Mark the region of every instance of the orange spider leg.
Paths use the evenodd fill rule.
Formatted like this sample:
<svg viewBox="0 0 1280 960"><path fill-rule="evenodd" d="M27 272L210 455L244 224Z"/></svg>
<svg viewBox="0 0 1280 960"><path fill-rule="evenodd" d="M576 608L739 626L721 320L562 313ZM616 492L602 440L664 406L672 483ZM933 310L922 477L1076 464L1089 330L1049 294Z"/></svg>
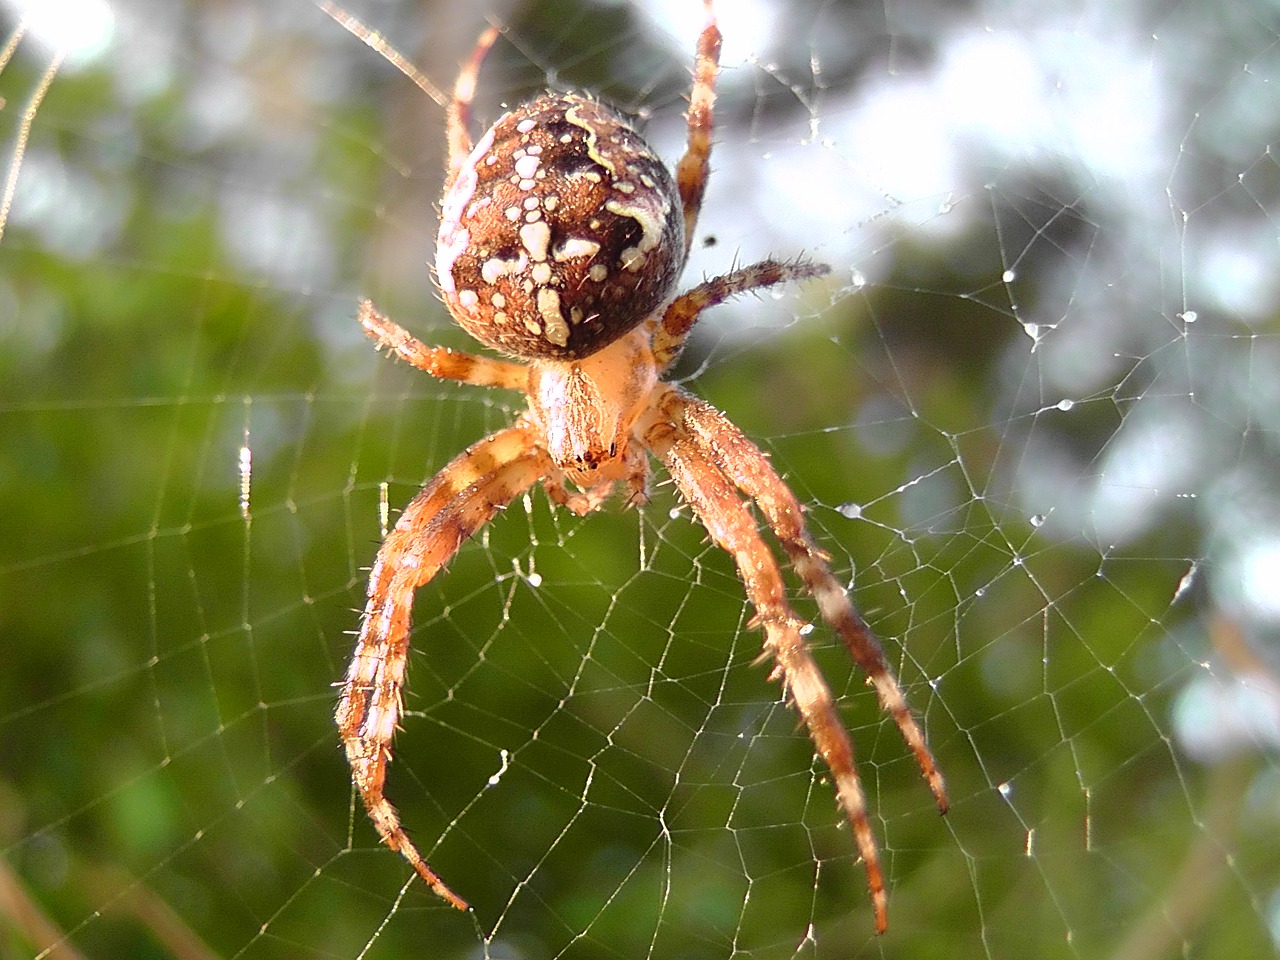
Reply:
<svg viewBox="0 0 1280 960"><path fill-rule="evenodd" d="M460 381L472 385L526 391L528 384L528 366L470 354L444 347L427 345L413 337L404 329L379 312L369 300L361 300L359 307L358 319L366 333L379 349L388 348L403 360L437 378Z"/></svg>
<svg viewBox="0 0 1280 960"><path fill-rule="evenodd" d="M444 186L446 193L464 166L473 148L472 140L467 129L470 121L470 108L475 94L479 70L484 59L500 32L498 27L490 25L479 37L469 59L458 75L454 86L453 95L447 109L446 128L447 134L448 168Z"/></svg>
<svg viewBox="0 0 1280 960"><path fill-rule="evenodd" d="M768 259L703 282L677 297L667 306L653 339L653 353L660 372L667 370L678 356L689 332L699 316L704 310L738 294L792 280L821 276L831 272L828 265L803 262L784 262Z"/></svg>
<svg viewBox="0 0 1280 960"><path fill-rule="evenodd" d="M640 445L630 445L626 452L626 459L628 467L626 484L627 492L626 506L641 506L648 502L648 489L647 485L649 473L647 455Z"/></svg>
<svg viewBox="0 0 1280 960"><path fill-rule="evenodd" d="M676 168L677 185L682 202L685 229L684 254L686 258L692 243L709 173L709 159L712 147L713 117L715 86L721 48L721 35L716 23L711 0L705 0L707 23L699 37L697 45L689 108L686 114L688 125L687 147Z"/></svg>
<svg viewBox="0 0 1280 960"><path fill-rule="evenodd" d="M552 467L545 453L537 446L529 426L522 423L496 433L465 450L436 475L410 503L384 541L371 572L366 608L352 661L343 684L335 718L356 785L369 816L382 839L409 862L434 892L458 909L467 910L469 905L452 891L428 865L404 829L394 806L385 798L384 787L392 742L402 710L402 693L408 658L411 606L415 590L433 578L471 535L516 497L543 478Z"/></svg>
<svg viewBox="0 0 1280 960"><path fill-rule="evenodd" d="M832 695L800 632L805 624L791 609L785 597L784 582L773 554L758 532L757 524L727 477L692 437L662 412L681 396L670 387L647 411L638 429L648 449L663 462L684 497L717 545L732 556L757 615L752 622L765 630L765 649L777 664L769 678L781 680L835 782L837 799L849 822L867 874L877 932L887 930L887 898L875 837L867 813L866 801L854 760L853 746L836 709Z"/></svg>
<svg viewBox="0 0 1280 960"><path fill-rule="evenodd" d="M854 662L865 672L876 689L882 708L892 716L913 753L941 813L947 813L948 803L944 782L922 732L908 706L899 683L886 662L882 648L827 565L825 555L814 545L806 528L801 505L761 451L735 425L706 402L681 392L678 396L680 410L676 417L691 433L700 448L735 485L758 505L812 596L816 600L823 619L836 631Z"/></svg>

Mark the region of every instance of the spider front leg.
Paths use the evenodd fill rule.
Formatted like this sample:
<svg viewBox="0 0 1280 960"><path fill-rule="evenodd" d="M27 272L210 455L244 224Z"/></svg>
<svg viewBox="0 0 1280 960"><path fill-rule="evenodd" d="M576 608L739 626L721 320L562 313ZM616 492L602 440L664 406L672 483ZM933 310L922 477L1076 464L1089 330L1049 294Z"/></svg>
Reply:
<svg viewBox="0 0 1280 960"><path fill-rule="evenodd" d="M677 185L682 202L685 232L684 253L686 258L692 243L709 173L709 160L712 144L716 76L718 72L722 38L714 17L711 0L703 0L708 21L699 37L695 56L694 79L690 94L690 104L686 116L688 127L687 149L676 166Z"/></svg>
<svg viewBox="0 0 1280 960"><path fill-rule="evenodd" d="M467 129L470 119L470 108L476 89L479 70L484 59L500 32L497 27L490 26L480 35L467 62L457 76L446 118L448 165L445 186L446 191L457 178L465 165L472 148L472 141Z"/></svg>
<svg viewBox="0 0 1280 960"><path fill-rule="evenodd" d="M400 823L398 814L383 792L387 766L392 757L392 741L402 710L402 691L407 665L413 593L437 574L467 539L519 494L542 479L552 467L545 452L537 446L530 427L519 423L475 444L441 470L413 500L383 542L371 571L366 608L355 650L341 693L335 717L358 792L378 833L391 849L400 852L434 891L457 909L468 910L466 902L455 894L427 864Z"/></svg>
<svg viewBox="0 0 1280 960"><path fill-rule="evenodd" d="M525 391L528 383L528 368L522 365L456 351L449 348L424 344L377 310L370 300L361 300L359 307L358 319L367 336L374 342L378 349L389 348L395 355L434 377L453 380L473 385Z"/></svg>
<svg viewBox="0 0 1280 960"><path fill-rule="evenodd" d="M647 448L664 463L681 493L717 545L732 555L756 615L753 623L765 629L765 650L774 658L776 666L770 677L780 679L804 722L835 783L837 799L849 822L866 870L877 932L887 930L887 899L876 841L867 813L866 801L854 760L853 747L838 714L830 689L810 654L801 631L804 624L787 604L783 579L772 552L760 537L754 519L726 476L700 449L697 441L662 412L666 399L679 396L673 388L657 396L637 426Z"/></svg>
<svg viewBox="0 0 1280 960"><path fill-rule="evenodd" d="M667 370L676 360L693 325L703 311L741 293L775 285L783 282L826 275L830 270L829 265L796 261L791 263L769 259L731 272L701 283L677 297L666 308L653 338L652 351L660 373Z"/></svg>

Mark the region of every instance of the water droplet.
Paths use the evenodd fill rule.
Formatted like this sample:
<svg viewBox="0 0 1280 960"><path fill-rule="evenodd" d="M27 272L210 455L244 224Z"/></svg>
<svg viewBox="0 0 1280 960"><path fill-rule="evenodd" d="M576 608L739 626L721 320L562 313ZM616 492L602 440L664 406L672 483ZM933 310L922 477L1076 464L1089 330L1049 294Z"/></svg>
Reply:
<svg viewBox="0 0 1280 960"><path fill-rule="evenodd" d="M860 504L848 502L842 504L837 507L838 512L847 519L857 519L861 517L862 513L862 508Z"/></svg>
<svg viewBox="0 0 1280 960"><path fill-rule="evenodd" d="M1007 269L1002 273L1001 278L1003 282L1008 283L1012 282L1016 277L1015 271L1011 269Z"/></svg>
<svg viewBox="0 0 1280 960"><path fill-rule="evenodd" d="M498 784L509 767L510 753L504 748L500 750L500 768L487 780L488 786L492 787Z"/></svg>
<svg viewBox="0 0 1280 960"><path fill-rule="evenodd" d="M1070 399L1062 399L1057 403L1057 408L1062 411L1070 411L1074 406L1074 401Z"/></svg>

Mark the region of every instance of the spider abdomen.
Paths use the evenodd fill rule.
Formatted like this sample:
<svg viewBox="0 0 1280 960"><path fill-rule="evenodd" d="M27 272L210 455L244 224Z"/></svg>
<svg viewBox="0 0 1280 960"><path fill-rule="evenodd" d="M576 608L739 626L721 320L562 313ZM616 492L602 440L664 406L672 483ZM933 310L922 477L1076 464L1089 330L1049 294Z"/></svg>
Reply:
<svg viewBox="0 0 1280 960"><path fill-rule="evenodd" d="M444 195L436 261L439 282L451 314L469 334L490 347L519 357L570 360L588 356L632 330L670 297L684 263L682 202L671 174L636 131L620 115L595 101L568 94L541 96L500 118L480 139Z"/></svg>

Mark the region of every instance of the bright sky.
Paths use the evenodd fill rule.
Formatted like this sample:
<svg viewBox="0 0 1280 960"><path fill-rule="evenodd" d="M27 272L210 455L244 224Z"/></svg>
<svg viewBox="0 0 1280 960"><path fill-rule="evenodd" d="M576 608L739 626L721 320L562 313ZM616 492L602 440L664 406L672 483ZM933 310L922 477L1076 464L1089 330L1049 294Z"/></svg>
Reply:
<svg viewBox="0 0 1280 960"><path fill-rule="evenodd" d="M25 21L30 36L53 49L60 50L65 53L64 69L94 60L105 50L113 37L114 15L105 0L0 0L0 3L12 9L20 21Z"/></svg>

